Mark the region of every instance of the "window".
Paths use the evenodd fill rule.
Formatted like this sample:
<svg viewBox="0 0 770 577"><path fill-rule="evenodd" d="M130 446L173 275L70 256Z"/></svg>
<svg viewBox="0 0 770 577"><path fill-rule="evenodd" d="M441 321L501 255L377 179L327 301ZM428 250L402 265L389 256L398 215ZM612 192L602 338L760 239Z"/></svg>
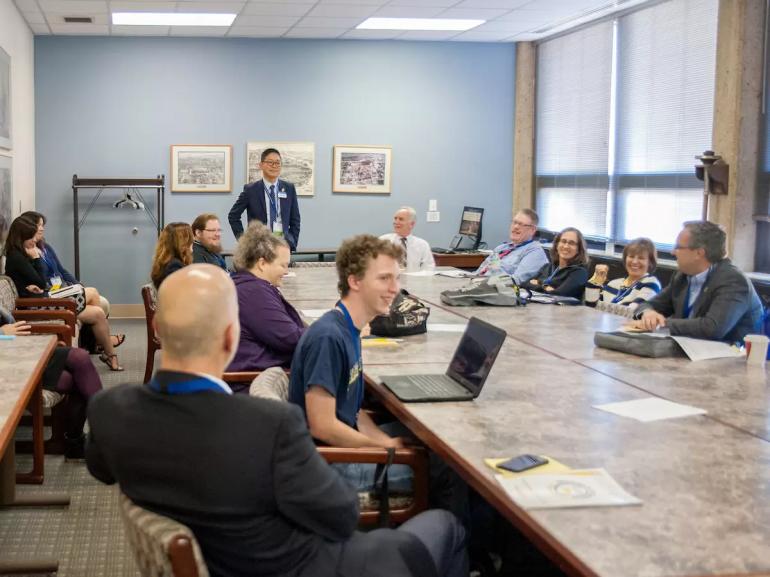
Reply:
<svg viewBox="0 0 770 577"><path fill-rule="evenodd" d="M556 230L573 224L587 235L621 242L643 235L662 245L671 245L684 220L701 218L702 183L694 177L695 156L711 148L718 0L670 0L541 44L538 49L537 144L536 148L537 202L544 228ZM572 72L590 80L586 83L560 84L556 96L547 95L553 69L563 60L571 60ZM548 105L551 100L576 100L586 109L579 109L574 105L554 123ZM572 154L563 152L562 133L569 143L577 137ZM602 175L597 172L600 157L605 158ZM605 130L600 139L595 130ZM601 87L607 94L597 94Z"/></svg>

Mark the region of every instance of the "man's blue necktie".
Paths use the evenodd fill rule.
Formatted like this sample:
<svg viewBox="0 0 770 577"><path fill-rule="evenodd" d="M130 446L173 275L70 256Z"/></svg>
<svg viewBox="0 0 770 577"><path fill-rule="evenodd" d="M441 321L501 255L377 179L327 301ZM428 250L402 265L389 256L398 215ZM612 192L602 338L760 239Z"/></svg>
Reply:
<svg viewBox="0 0 770 577"><path fill-rule="evenodd" d="M277 218L277 205L275 191L275 185L270 185L268 193L270 202L270 227L271 231L274 227L274 224Z"/></svg>

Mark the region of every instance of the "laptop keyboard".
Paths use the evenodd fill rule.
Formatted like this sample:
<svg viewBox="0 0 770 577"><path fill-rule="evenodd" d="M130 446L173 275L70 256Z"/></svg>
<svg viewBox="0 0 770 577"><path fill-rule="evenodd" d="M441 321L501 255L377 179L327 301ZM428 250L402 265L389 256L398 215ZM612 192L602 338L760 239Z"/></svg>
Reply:
<svg viewBox="0 0 770 577"><path fill-rule="evenodd" d="M453 383L448 383L445 379L440 376L432 375L414 375L408 377L409 382L423 393L434 396L439 396L456 395L458 392L458 386Z"/></svg>

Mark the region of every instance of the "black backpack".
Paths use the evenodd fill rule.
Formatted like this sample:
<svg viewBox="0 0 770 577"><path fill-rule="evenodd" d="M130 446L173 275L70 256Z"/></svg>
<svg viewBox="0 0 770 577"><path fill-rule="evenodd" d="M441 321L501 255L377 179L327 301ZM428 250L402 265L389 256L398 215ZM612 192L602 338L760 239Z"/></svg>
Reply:
<svg viewBox="0 0 770 577"><path fill-rule="evenodd" d="M427 333L427 320L430 313L430 308L417 298L412 295L402 288L400 293L396 296L391 305L389 314L375 317L370 323L370 327L372 335L387 337L396 337Z"/></svg>

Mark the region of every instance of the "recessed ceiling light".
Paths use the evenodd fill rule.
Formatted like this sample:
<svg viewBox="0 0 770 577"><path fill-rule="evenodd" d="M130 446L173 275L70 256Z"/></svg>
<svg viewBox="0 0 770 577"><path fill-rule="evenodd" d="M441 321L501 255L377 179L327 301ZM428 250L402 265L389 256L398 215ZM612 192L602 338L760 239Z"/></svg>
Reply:
<svg viewBox="0 0 770 577"><path fill-rule="evenodd" d="M113 25L177 26L230 26L237 14L206 13L163 13L141 12L117 12L112 14L112 21Z"/></svg>
<svg viewBox="0 0 770 577"><path fill-rule="evenodd" d="M485 22L485 20L467 19L416 18L369 18L355 28L360 29L391 30L447 31L465 31L476 27Z"/></svg>

